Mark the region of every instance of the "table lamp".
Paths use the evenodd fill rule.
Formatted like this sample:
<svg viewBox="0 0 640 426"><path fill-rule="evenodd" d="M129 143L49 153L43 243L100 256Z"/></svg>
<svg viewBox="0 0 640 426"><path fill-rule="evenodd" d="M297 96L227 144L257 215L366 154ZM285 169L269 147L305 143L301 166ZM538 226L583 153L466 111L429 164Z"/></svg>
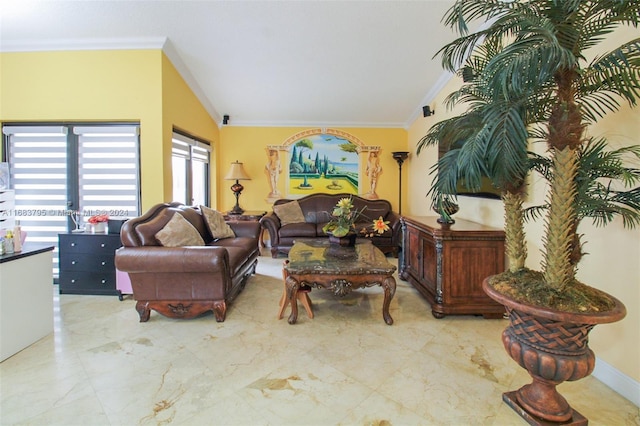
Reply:
<svg viewBox="0 0 640 426"><path fill-rule="evenodd" d="M235 184L231 185L231 189L234 194L236 199L236 203L234 207L228 214L239 215L245 211L239 206L239 197L241 193L244 188L242 184L239 183L239 180L249 180L251 179L245 171L243 167L243 163L237 161L231 163L231 167L229 171L225 177L225 180L235 180Z"/></svg>

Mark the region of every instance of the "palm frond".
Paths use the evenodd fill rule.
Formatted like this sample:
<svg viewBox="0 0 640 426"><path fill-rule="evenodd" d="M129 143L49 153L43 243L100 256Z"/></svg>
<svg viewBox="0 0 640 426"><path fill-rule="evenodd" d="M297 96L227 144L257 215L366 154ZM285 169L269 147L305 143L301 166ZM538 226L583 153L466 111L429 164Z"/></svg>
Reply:
<svg viewBox="0 0 640 426"><path fill-rule="evenodd" d="M526 222L531 222L540 220L544 218L549 207L549 204L544 204L528 207L523 210L523 217Z"/></svg>
<svg viewBox="0 0 640 426"><path fill-rule="evenodd" d="M632 105L636 105L640 94L640 37L622 45L618 48L594 59L584 70L581 78L578 98L586 105L589 101L596 102L604 100L609 101L604 105L610 110L617 110L612 108L612 101L616 99L612 95L607 98L587 97L599 92L606 92L614 94L626 100Z"/></svg>
<svg viewBox="0 0 640 426"><path fill-rule="evenodd" d="M640 187L632 187L640 182L640 168L626 166L630 163L640 163L640 146L630 146L612 150L607 150L607 141L603 138L592 138L585 143L579 155L579 171L576 181L577 194L575 199L577 219L581 221L586 218L591 218L595 226L605 226L611 222L617 217L621 217L623 221L623 226L632 228L640 224ZM548 181L553 181L553 171L550 158L530 152L530 167ZM525 220L536 220L542 217L544 211L548 208L548 204L543 204L525 209ZM615 187L630 188L626 190L614 189Z"/></svg>

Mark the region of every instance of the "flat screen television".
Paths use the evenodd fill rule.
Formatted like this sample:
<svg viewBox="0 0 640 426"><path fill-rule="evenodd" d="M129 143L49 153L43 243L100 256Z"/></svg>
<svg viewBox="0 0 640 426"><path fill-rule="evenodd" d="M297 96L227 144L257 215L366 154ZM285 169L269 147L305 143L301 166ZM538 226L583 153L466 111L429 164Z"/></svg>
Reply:
<svg viewBox="0 0 640 426"><path fill-rule="evenodd" d="M481 197L479 198L501 199L501 192L496 188L492 184L488 177L483 177L482 179L481 188L477 191L472 191L461 183L459 183L456 190L458 196ZM456 143L451 146L445 143L439 143L438 150L438 157L441 158L449 149L456 147Z"/></svg>

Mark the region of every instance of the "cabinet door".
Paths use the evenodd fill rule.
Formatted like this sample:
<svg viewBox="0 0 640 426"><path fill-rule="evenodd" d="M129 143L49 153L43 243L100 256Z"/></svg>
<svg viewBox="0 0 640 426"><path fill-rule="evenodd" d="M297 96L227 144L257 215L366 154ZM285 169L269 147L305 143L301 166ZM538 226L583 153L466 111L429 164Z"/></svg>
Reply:
<svg viewBox="0 0 640 426"><path fill-rule="evenodd" d="M424 285L427 286L435 295L437 282L438 259L438 255L434 239L429 234L422 234L420 241L422 254L421 265L421 273L420 278Z"/></svg>
<svg viewBox="0 0 640 426"><path fill-rule="evenodd" d="M408 273L417 279L420 279L421 275L420 266L421 252L420 231L412 226L407 226L406 233L407 231L407 247L405 247L406 252L405 254L407 261L406 268Z"/></svg>
<svg viewBox="0 0 640 426"><path fill-rule="evenodd" d="M447 260L444 273L447 278L447 290L443 295L445 304L485 304L494 302L482 291L482 282L484 278L502 272L504 268L504 249L501 242L481 241L458 241L447 244L445 256Z"/></svg>

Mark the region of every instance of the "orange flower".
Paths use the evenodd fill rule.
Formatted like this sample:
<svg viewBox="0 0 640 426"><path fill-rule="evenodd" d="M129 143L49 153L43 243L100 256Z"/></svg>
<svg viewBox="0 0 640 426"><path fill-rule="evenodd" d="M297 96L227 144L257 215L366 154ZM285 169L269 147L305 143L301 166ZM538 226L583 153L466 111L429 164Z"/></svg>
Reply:
<svg viewBox="0 0 640 426"><path fill-rule="evenodd" d="M99 215L91 216L88 220L89 223L94 224L102 222L107 222L108 220L108 215L106 214L101 214L103 215Z"/></svg>
<svg viewBox="0 0 640 426"><path fill-rule="evenodd" d="M373 221L373 231L377 232L378 234L382 234L386 231L390 229L388 225L390 221L384 221L381 215L378 219L374 220Z"/></svg>

